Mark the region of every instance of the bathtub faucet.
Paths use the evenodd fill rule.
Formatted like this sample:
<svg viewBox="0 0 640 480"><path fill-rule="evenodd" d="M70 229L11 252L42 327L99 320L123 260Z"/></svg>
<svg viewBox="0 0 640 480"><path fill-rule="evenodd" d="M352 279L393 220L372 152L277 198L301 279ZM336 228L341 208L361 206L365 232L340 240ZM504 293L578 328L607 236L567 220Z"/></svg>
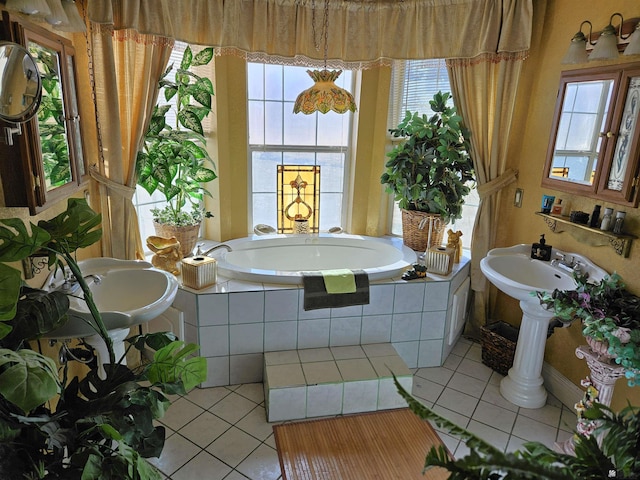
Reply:
<svg viewBox="0 0 640 480"><path fill-rule="evenodd" d="M201 246L202 248L203 244L198 244L198 247L196 252L196 256L207 256L211 253L217 249L222 248L226 248L228 252L232 251L232 249L229 245L222 243L212 247L205 251L202 251Z"/></svg>

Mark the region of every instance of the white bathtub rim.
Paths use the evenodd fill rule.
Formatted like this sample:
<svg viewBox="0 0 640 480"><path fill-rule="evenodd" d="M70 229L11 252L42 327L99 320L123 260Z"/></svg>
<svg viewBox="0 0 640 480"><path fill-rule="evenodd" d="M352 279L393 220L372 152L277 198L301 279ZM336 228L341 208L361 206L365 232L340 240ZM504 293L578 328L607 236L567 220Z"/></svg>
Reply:
<svg viewBox="0 0 640 480"><path fill-rule="evenodd" d="M350 240L363 240L383 243L399 250L402 258L396 262L379 267L368 268L364 269L368 276L370 281L375 281L394 278L417 260L416 252L403 244L402 239L393 237L371 237L358 235L321 233L309 235L278 234L266 235L254 235L222 242L229 245L233 249L240 249L251 242L266 242L271 243L275 240L286 238L307 239L313 240L313 238L323 239L330 238ZM218 260L218 275L231 279L253 282L292 285L302 285L302 269L298 271L280 270L269 270L241 267L227 263L225 259L227 253L226 249L219 249L211 255ZM204 250L211 247L205 245ZM212 241L211 246L216 245Z"/></svg>

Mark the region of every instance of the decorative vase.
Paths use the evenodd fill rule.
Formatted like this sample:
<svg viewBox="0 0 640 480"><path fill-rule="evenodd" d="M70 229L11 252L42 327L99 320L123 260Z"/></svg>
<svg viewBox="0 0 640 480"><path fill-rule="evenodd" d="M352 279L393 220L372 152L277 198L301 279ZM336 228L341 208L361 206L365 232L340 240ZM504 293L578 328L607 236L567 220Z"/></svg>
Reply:
<svg viewBox="0 0 640 480"><path fill-rule="evenodd" d="M416 251L425 252L428 247L439 246L442 244L445 228L445 224L440 215L413 210L402 209L402 219L403 243L410 248ZM429 241L430 232L431 236Z"/></svg>
<svg viewBox="0 0 640 480"><path fill-rule="evenodd" d="M154 226L157 236L167 238L175 237L180 243L180 252L183 258L191 256L196 245L200 228L200 224L185 226L177 226L159 223L154 221Z"/></svg>
<svg viewBox="0 0 640 480"><path fill-rule="evenodd" d="M593 352L599 356L601 360L608 361L615 357L608 353L608 346L609 348L608 342L604 341L597 340L589 336L585 336L586 341L589 346Z"/></svg>

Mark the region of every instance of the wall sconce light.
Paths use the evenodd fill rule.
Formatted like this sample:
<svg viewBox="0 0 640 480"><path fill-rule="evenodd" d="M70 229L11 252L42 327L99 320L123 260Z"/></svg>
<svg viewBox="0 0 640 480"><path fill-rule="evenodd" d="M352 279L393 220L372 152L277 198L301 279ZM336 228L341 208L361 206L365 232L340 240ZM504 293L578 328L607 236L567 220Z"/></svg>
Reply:
<svg viewBox="0 0 640 480"><path fill-rule="evenodd" d="M610 18L609 24L600 32L593 32L591 22L586 20L581 23L580 29L573 37L569 48L562 60L561 64L577 64L595 60L610 60L618 58L619 52L624 50L625 55L640 54L640 23L638 18L631 19L626 21L620 13L613 13ZM582 31L585 24L589 24L589 33L587 37ZM619 27L614 27L613 22L615 17L620 17Z"/></svg>
<svg viewBox="0 0 640 480"><path fill-rule="evenodd" d="M564 64L573 64L586 63L588 60L587 49L587 45L590 41L592 30L592 24L587 19L581 23L580 29L572 38L570 46L561 63ZM586 24L589 24L589 36L588 39L582 31L582 27Z"/></svg>

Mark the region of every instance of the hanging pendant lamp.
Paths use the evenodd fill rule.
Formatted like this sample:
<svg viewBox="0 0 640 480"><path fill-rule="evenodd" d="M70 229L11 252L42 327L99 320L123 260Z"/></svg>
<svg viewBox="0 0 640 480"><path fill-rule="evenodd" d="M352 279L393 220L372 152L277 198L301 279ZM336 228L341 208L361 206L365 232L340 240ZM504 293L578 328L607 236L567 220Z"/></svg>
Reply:
<svg viewBox="0 0 640 480"><path fill-rule="evenodd" d="M299 94L295 102L293 112L298 113L310 114L318 111L324 114L330 111L334 111L340 114L345 113L348 111L355 112L356 108L355 100L352 94L346 90L337 86L334 82L342 72L341 70L307 70L307 72L314 82L313 86L305 90Z"/></svg>
<svg viewBox="0 0 640 480"><path fill-rule="evenodd" d="M321 70L307 70L307 72L314 82L314 85L300 93L296 99L293 110L294 113L302 113L308 115L317 111L324 114L330 111L342 114L348 111L355 112L357 108L354 97L351 93L335 84L335 80L340 76L343 70L327 70L328 38L328 0L325 0L322 33L321 35L324 42L324 68ZM319 45L316 40L315 23L315 0L312 1L312 24L314 40L316 43L316 49L319 50Z"/></svg>

